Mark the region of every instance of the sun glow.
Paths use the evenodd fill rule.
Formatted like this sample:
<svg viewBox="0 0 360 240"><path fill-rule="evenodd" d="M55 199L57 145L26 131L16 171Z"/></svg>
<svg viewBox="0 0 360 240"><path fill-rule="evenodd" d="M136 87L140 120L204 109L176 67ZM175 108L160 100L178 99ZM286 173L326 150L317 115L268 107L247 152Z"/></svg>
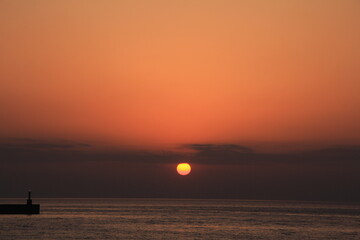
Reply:
<svg viewBox="0 0 360 240"><path fill-rule="evenodd" d="M185 176L183 175L188 175L191 171L191 166L187 163L181 163L177 165L177 171L179 174Z"/></svg>

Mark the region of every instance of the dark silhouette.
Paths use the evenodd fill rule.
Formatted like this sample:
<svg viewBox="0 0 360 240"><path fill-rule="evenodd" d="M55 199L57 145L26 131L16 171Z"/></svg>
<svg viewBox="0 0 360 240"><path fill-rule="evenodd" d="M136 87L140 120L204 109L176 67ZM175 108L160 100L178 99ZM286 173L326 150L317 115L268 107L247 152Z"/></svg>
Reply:
<svg viewBox="0 0 360 240"><path fill-rule="evenodd" d="M27 204L0 204L0 214L40 214L40 205L38 204L32 204L31 193L31 191L29 191L28 194Z"/></svg>
<svg viewBox="0 0 360 240"><path fill-rule="evenodd" d="M32 205L31 195L31 191L28 191L28 194L27 205Z"/></svg>

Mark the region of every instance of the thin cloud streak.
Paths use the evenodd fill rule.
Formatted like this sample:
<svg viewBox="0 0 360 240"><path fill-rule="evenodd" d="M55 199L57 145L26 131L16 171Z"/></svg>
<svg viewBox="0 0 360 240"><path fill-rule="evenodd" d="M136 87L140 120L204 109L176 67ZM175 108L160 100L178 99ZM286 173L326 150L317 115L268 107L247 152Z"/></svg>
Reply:
<svg viewBox="0 0 360 240"><path fill-rule="evenodd" d="M96 146L85 143L76 143L68 141L48 141L32 139L24 141L22 140L10 142L4 142L0 144L0 154L2 162L15 161L101 161L114 161L132 163L154 163L163 164L176 163L180 161L187 161L198 164L210 165L219 164L232 164L257 163L261 162L268 163L285 163L290 164L313 163L349 163L360 164L360 146L334 146L326 148L290 153L266 153L258 152L247 146L232 144L187 144L181 145L180 149L185 151L177 151L165 149L161 151L114 149L106 150L97 148Z"/></svg>

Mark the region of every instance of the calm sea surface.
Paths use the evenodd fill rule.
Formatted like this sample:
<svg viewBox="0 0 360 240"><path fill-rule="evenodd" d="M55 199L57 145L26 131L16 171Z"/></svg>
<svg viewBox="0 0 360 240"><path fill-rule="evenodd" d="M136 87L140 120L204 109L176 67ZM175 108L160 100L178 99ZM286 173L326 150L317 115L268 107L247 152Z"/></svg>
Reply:
<svg viewBox="0 0 360 240"><path fill-rule="evenodd" d="M44 239L48 240L79 239L360 239L360 204L325 203L313 202L259 201L229 200L195 200L173 199L35 199L34 203L41 203L41 215L0 215L0 240L21 239ZM25 199L0 199L0 203L24 203Z"/></svg>

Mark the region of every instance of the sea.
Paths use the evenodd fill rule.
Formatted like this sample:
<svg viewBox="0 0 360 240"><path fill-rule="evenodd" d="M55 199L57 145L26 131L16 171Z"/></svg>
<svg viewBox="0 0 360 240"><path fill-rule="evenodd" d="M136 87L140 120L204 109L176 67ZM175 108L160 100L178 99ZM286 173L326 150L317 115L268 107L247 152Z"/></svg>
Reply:
<svg viewBox="0 0 360 240"><path fill-rule="evenodd" d="M86 239L168 239L172 240L179 239L269 239L360 239L360 203L312 202L284 201L223 200L185 199L124 199L108 198L106 199L33 199L34 203L41 203L41 215L0 215L0 240L30 239L43 240ZM0 204L7 203L24 203L25 199L0 199Z"/></svg>

